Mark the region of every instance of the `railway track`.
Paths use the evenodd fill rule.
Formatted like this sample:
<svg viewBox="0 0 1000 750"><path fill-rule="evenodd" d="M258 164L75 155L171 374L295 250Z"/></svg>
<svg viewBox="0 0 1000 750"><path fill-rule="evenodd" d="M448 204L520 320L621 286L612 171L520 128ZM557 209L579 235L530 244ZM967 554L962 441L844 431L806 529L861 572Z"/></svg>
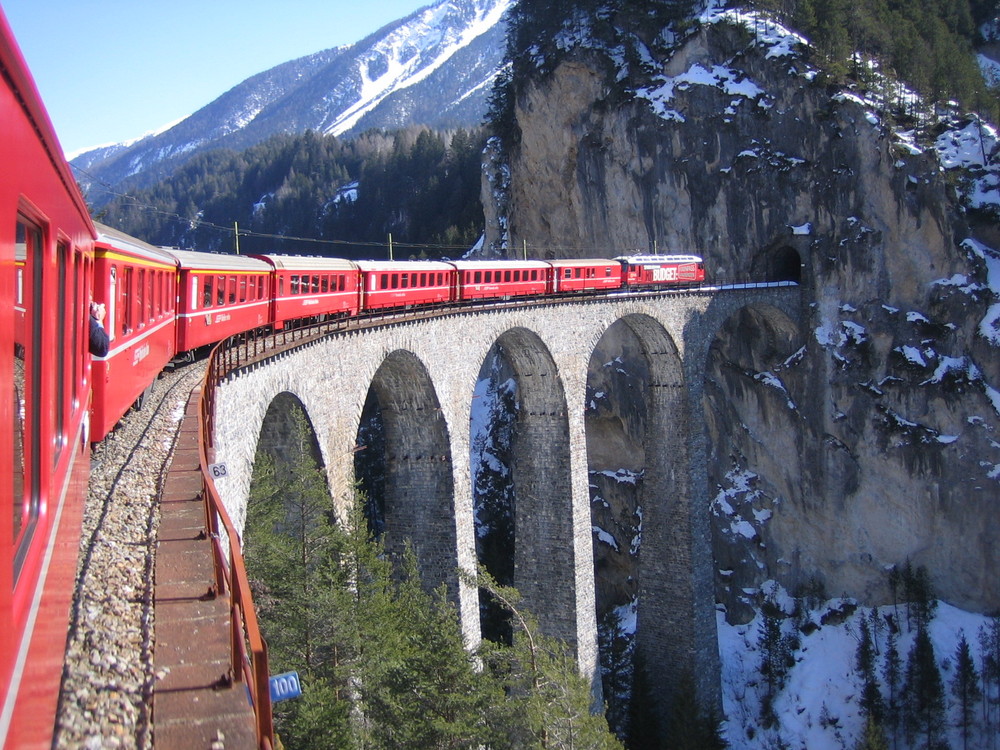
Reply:
<svg viewBox="0 0 1000 750"><path fill-rule="evenodd" d="M153 577L160 488L170 461L187 398L204 376L204 361L164 373L154 384L141 411L131 410L115 430L93 449L87 505L84 516L74 599L69 621L66 652L53 747L92 750L152 747L150 716L152 703Z"/></svg>

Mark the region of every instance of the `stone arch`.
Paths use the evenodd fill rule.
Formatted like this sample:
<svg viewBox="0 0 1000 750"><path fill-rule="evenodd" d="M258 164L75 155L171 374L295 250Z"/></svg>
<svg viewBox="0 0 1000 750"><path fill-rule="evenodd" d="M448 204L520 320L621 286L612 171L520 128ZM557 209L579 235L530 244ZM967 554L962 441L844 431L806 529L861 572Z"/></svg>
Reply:
<svg viewBox="0 0 1000 750"><path fill-rule="evenodd" d="M256 448L258 452L264 450L279 459L290 463L294 457L294 453L301 451L303 446L297 443L297 431L294 421L300 416L305 420L310 442L309 448L320 467L324 464L316 431L305 405L297 395L289 391L281 391L276 394L267 406L260 428Z"/></svg>
<svg viewBox="0 0 1000 750"><path fill-rule="evenodd" d="M574 552L569 429L564 385L554 358L546 345L536 333L520 327L506 330L497 339L495 345L514 371L518 390L518 406L512 446L512 472L514 503L514 586L520 590L526 608L535 614L544 632L577 646L576 580Z"/></svg>
<svg viewBox="0 0 1000 750"><path fill-rule="evenodd" d="M796 394L805 393L805 375L797 369L805 340L798 324L783 311L771 305L757 303L735 309L720 324L708 349L702 405L706 431L706 471L710 497L710 528L715 576L715 599L723 604L729 622L744 622L753 615L753 607L746 594L762 585L760 570L781 570L788 565L779 561L781 549L769 541L769 525L781 509L781 500L800 495L803 457L807 455Z"/></svg>
<svg viewBox="0 0 1000 750"><path fill-rule="evenodd" d="M687 404L683 363L675 341L659 321L643 313L625 314L603 331L593 351L601 351L608 336L620 338L626 347L637 347L642 361L632 361L624 366L636 376L624 385L633 392L626 397L610 396L617 401L628 399L641 401L636 414L620 415L626 436L604 435L613 440L622 439L624 450L633 454L633 465L621 467L614 480L636 483L636 528L625 528L627 537L616 542L627 551L634 546L634 539L641 538L641 548L632 552L632 561L617 560L633 569L637 602L636 647L647 673L646 679L656 695L667 695L681 667L691 666L691 626L682 622L678 610L691 614L691 600L700 594L690 585L693 578L686 549L691 504L687 503ZM588 459L592 473L598 460L606 463L610 456L600 456L595 419L587 419ZM620 722L626 707L609 705L609 718ZM601 476L591 476L591 485L602 486ZM588 386L588 398L597 396ZM592 375L597 363L591 356ZM658 706L653 712L656 716L663 713ZM611 701L614 695L605 690L606 697ZM617 425L611 424L608 430L613 433Z"/></svg>
<svg viewBox="0 0 1000 750"><path fill-rule="evenodd" d="M441 410L435 387L423 362L410 351L396 350L387 355L374 374L369 391L377 399L384 430L384 478L385 545L390 554L399 554L407 540L414 549L424 585L430 590L445 582L453 596L458 590L453 478L449 432Z"/></svg>

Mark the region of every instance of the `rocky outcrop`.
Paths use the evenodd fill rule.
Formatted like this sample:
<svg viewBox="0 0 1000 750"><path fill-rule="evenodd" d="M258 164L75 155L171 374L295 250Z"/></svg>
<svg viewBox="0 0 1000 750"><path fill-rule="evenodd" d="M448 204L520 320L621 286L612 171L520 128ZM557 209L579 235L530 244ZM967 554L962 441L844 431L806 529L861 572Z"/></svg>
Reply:
<svg viewBox="0 0 1000 750"><path fill-rule="evenodd" d="M492 237L541 256L611 256L635 249L701 254L710 277L722 282L750 277L799 280L807 290L809 326L799 329L771 311L749 309L723 327L711 355L705 405L711 449L710 483L718 492L712 508L719 597L734 620L748 617L761 583L773 578L791 592L817 587L874 604L887 601L886 568L906 562L926 566L940 597L966 609L990 611L1000 608L997 511L1000 498L1000 346L997 269L991 290L986 272L996 246L995 225L971 229L935 156L906 144L861 100L820 84L802 55L789 54L736 24L706 24L659 64L661 73L642 85L617 82L599 52L584 49L566 57L551 74L525 85L515 105L521 141L508 155L503 200L485 200Z"/></svg>

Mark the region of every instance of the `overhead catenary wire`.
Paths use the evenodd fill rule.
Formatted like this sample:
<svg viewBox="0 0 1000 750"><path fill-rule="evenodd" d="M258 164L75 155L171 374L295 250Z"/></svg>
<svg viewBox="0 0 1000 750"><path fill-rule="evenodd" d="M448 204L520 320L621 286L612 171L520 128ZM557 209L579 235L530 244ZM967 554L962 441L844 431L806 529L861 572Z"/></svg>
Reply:
<svg viewBox="0 0 1000 750"><path fill-rule="evenodd" d="M240 237L277 240L284 242L309 243L320 245L356 247L366 247L386 249L391 253L393 248L405 248L417 250L456 251L468 252L469 245L405 242L388 235L387 241L354 240L306 237L239 229L235 220L225 225L198 218L187 217L143 203L132 194L120 192L111 185L76 165L70 164L72 168L99 186L110 195L130 202L133 207L180 222L191 227L215 230L233 238L238 243ZM559 253L567 257L583 257L588 254L604 258L609 248L589 248L565 245L532 246L528 241L522 238L522 254L527 259L529 246L539 258L544 253ZM637 253L636 247L614 249L612 255L627 255Z"/></svg>

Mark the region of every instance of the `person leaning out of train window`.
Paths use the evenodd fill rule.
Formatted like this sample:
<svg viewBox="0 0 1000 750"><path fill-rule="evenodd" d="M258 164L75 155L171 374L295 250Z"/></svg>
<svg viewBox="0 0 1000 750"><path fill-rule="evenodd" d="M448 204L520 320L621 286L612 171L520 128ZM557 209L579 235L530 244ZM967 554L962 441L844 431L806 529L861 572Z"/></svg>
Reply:
<svg viewBox="0 0 1000 750"><path fill-rule="evenodd" d="M110 343L108 334L104 328L103 324L106 314L106 309L104 304L97 303L92 300L90 301L89 338L89 350L92 355L102 357L107 355Z"/></svg>

